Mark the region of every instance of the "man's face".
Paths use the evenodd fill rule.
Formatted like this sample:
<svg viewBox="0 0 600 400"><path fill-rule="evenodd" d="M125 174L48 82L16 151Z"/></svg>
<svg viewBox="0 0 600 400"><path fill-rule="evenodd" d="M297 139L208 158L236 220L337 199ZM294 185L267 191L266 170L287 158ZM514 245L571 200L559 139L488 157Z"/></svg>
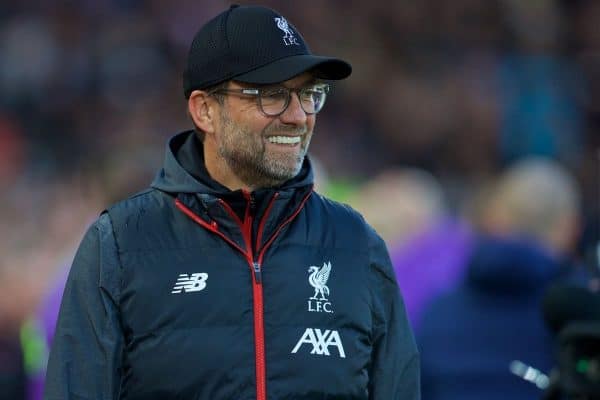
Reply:
<svg viewBox="0 0 600 400"><path fill-rule="evenodd" d="M261 112L256 98L250 97L227 96L220 113L219 130L216 136L219 156L225 161L231 170L242 182L251 187L270 187L278 185L296 176L300 170L310 142L315 122L315 115L308 115L302 110L297 95L292 93L292 98L288 107L281 115L274 117L267 116ZM284 82L280 85L291 88L301 87L312 80L312 76L307 73ZM232 82L229 89L243 88L240 84Z"/></svg>

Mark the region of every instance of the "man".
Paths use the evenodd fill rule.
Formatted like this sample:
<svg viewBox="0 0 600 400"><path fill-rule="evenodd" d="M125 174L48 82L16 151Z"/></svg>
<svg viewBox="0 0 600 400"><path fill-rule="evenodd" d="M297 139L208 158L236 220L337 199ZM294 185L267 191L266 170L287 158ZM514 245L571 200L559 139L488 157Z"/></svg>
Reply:
<svg viewBox="0 0 600 400"><path fill-rule="evenodd" d="M194 399L226 400L338 399L419 399L418 355L384 243L356 212L313 193L310 161L305 157L315 123L315 114L321 110L329 88L324 80L342 80L352 69L345 61L312 55L298 31L281 16L268 8L233 6L207 23L193 39L184 78L184 91L196 130L182 133L170 139L164 166L149 189L109 208L88 231L76 255L65 290L49 363L45 399Z"/></svg>
<svg viewBox="0 0 600 400"><path fill-rule="evenodd" d="M423 397L434 400L506 399L521 400L541 398L543 383L531 372L516 374L523 363L547 374L555 364L554 353L554 341L544 322L542 311L542 299L547 288L554 284L583 281L584 277L573 264L571 258L577 242L580 210L579 189L576 181L561 165L553 160L531 156L518 161L501 174L482 205L478 223L480 231L473 243L473 250L468 259L462 280L451 289L431 300L424 310L416 332L422 355Z"/></svg>

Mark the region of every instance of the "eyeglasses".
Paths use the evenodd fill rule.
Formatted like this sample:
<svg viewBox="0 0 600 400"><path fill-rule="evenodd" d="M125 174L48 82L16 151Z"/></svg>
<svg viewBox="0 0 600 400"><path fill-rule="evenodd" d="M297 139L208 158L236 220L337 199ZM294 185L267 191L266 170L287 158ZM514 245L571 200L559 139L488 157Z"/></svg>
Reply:
<svg viewBox="0 0 600 400"><path fill-rule="evenodd" d="M266 115L272 117L281 115L288 107L291 101L291 95L293 91L297 94L302 110L308 115L316 114L322 109L329 91L329 85L324 83L320 83L298 88L289 88L281 86L276 87L256 88L226 89L218 89L209 94L221 93L236 94L256 97L261 111Z"/></svg>

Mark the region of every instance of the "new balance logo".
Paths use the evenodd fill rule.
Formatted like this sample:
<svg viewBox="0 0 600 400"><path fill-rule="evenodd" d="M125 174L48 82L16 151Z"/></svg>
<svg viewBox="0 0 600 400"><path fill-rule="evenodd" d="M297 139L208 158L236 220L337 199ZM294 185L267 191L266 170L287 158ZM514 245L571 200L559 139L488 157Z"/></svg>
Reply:
<svg viewBox="0 0 600 400"><path fill-rule="evenodd" d="M293 354L297 353L300 348L305 344L309 344L312 345L312 349L310 353L311 354L323 355L330 356L329 346L333 346L337 347L340 358L345 358L345 353L339 333L335 330L326 330L322 331L319 329L307 328L304 333L291 352Z"/></svg>
<svg viewBox="0 0 600 400"><path fill-rule="evenodd" d="M171 294L177 294L182 292L195 292L203 290L207 286L206 281L208 277L208 273L194 273L190 275L186 274L180 274L172 290Z"/></svg>

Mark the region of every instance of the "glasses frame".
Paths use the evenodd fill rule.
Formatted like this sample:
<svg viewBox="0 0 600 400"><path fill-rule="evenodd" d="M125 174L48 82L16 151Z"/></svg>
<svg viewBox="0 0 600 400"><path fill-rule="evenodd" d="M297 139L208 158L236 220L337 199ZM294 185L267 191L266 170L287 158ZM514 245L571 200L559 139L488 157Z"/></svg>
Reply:
<svg viewBox="0 0 600 400"><path fill-rule="evenodd" d="M297 88L289 88L284 86L257 88L241 88L237 89L225 88L219 88L209 92L209 95L220 94L235 94L245 96L255 97L258 101L260 111L265 115L269 117L275 117L279 116L285 112L291 102L291 98L292 92L296 93L302 110L308 115L314 115L321 111L330 91L330 84L320 82ZM262 102L263 102L263 95L265 92L274 90L275 89L279 89L287 93L285 104L280 112L273 114L265 112ZM309 112L305 109L301 99L304 91L313 89L316 87L323 89L324 97L321 107L317 111Z"/></svg>

